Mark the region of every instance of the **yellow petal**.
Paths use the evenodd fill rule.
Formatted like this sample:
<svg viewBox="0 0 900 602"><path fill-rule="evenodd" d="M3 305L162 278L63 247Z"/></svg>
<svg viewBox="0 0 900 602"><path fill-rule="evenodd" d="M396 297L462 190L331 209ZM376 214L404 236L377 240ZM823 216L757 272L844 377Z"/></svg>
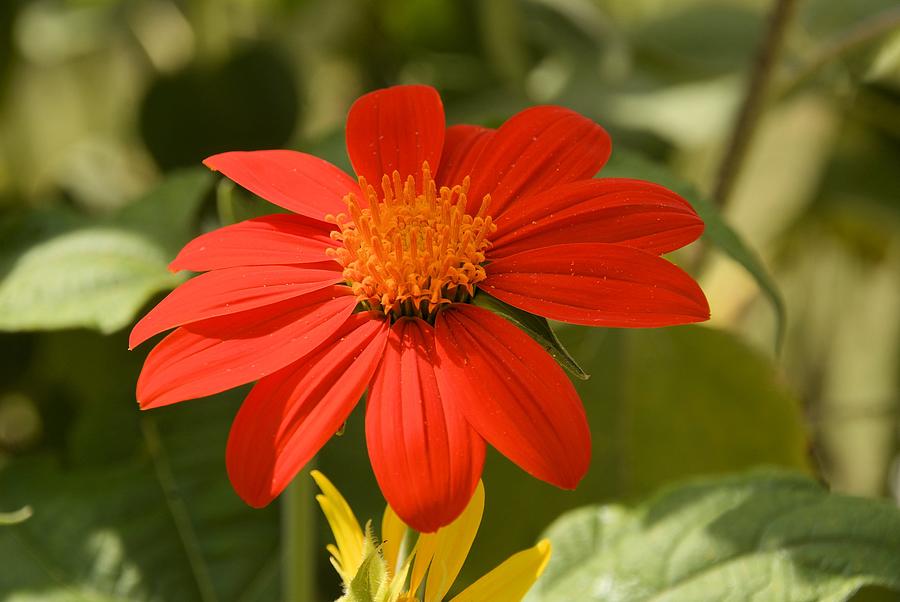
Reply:
<svg viewBox="0 0 900 602"><path fill-rule="evenodd" d="M544 570L550 557L551 547L549 540L543 540L533 547L515 554L467 588L457 596L453 598L450 602L482 602L488 600L492 602L520 602Z"/></svg>
<svg viewBox="0 0 900 602"><path fill-rule="evenodd" d="M339 571L345 581L351 579L358 569L362 561L364 541L364 536L361 528L355 516L346 501L330 481L320 471L314 470L310 472L323 494L316 497L331 528L337 545L337 550L332 546L327 546L340 567Z"/></svg>
<svg viewBox="0 0 900 602"><path fill-rule="evenodd" d="M450 524L436 531L436 547L426 583L424 602L440 602L449 590L457 576L468 554L477 532L483 515L485 496L483 484L480 480L471 500L461 515Z"/></svg>
<svg viewBox="0 0 900 602"><path fill-rule="evenodd" d="M420 534L415 545L409 592L416 593L423 579L434 554L437 542L437 533L431 533L429 534Z"/></svg>
<svg viewBox="0 0 900 602"><path fill-rule="evenodd" d="M402 602L407 601L416 602L414 597L403 595L405 583L410 569L413 555L407 557L396 573L392 576L391 586L388 595L387 600L391 602Z"/></svg>
<svg viewBox="0 0 900 602"><path fill-rule="evenodd" d="M396 574L397 565L401 547L407 530L407 526L403 522L396 514L390 506L386 505L383 517L381 530L383 555L386 561L391 574Z"/></svg>

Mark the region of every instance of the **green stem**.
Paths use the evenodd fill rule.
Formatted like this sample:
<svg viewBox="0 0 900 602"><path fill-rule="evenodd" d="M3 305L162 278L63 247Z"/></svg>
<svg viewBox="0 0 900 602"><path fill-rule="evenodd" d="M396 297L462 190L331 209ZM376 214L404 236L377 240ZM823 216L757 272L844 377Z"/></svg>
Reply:
<svg viewBox="0 0 900 602"><path fill-rule="evenodd" d="M296 476L282 496L282 519L283 599L287 602L310 602L317 599L316 582L317 547L315 513L315 492L309 472L314 466L310 465Z"/></svg>
<svg viewBox="0 0 900 602"><path fill-rule="evenodd" d="M232 225L238 221L234 209L234 182L223 177L219 182L216 189L216 204L221 223L224 225Z"/></svg>
<svg viewBox="0 0 900 602"><path fill-rule="evenodd" d="M769 19L768 26L757 52L742 104L736 119L724 156L720 165L713 191L712 198L719 206L725 206L741 167L767 97L767 92L774 69L783 47L785 36L799 0L775 0Z"/></svg>
<svg viewBox="0 0 900 602"><path fill-rule="evenodd" d="M511 88L520 91L525 77L526 69L519 4L516 0L491 0L477 4L480 12L479 19L482 40L487 58L499 74Z"/></svg>
<svg viewBox="0 0 900 602"><path fill-rule="evenodd" d="M0 526L14 525L23 522L32 516L33 512L30 506L26 506L16 511L0 513Z"/></svg>

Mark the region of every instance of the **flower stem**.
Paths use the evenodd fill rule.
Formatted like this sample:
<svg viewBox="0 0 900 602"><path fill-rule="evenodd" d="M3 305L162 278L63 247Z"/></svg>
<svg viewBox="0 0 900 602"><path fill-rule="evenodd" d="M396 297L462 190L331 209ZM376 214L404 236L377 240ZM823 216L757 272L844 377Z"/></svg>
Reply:
<svg viewBox="0 0 900 602"><path fill-rule="evenodd" d="M774 0L774 5L770 14L766 31L757 51L742 103L733 128L727 148L719 168L712 195L713 200L720 206L724 206L729 197L742 164L767 97L767 92L774 68L784 44L785 36L799 0Z"/></svg>
<svg viewBox="0 0 900 602"><path fill-rule="evenodd" d="M283 572L282 578L283 598L286 602L309 602L316 599L316 547L315 498L313 482L309 472L314 466L310 466L294 478L282 497L282 550Z"/></svg>

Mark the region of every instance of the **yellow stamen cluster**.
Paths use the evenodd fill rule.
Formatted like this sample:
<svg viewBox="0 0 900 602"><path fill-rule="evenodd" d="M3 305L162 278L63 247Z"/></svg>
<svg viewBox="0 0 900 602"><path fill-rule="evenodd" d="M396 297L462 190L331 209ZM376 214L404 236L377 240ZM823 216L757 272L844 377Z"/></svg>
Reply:
<svg viewBox="0 0 900 602"><path fill-rule="evenodd" d="M421 186L417 187L416 179L410 175L404 182L397 171L381 180L382 196L360 176L360 187L365 198L363 203L353 193L343 197L349 212L325 218L338 226L331 236L343 245L328 251L344 267L343 275L362 304L394 317L415 316L430 320L442 304L469 300L475 291L474 286L485 278L485 252L490 245L488 237L496 228L487 212L491 197L485 196L477 213L472 216L466 212L469 177L459 185L438 189L426 161L422 168Z"/></svg>

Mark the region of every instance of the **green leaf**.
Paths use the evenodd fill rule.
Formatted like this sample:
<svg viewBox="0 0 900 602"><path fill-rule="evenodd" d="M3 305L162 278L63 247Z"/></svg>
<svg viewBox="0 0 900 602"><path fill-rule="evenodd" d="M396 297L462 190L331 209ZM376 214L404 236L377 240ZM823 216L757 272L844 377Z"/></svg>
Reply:
<svg viewBox="0 0 900 602"><path fill-rule="evenodd" d="M79 228L36 244L10 262L12 266L0 283L0 330L40 330L82 326L112 332L128 324L149 297L157 292L176 286L180 279L167 271L167 258L155 244L139 234L109 227Z"/></svg>
<svg viewBox="0 0 900 602"><path fill-rule="evenodd" d="M91 602L113 600L134 602L155 601L277 600L279 570L277 505L261 511L247 507L234 493L226 476L223 455L228 429L238 398L224 395L206 402L199 401L142 415L139 428L127 421L107 437L132 436L140 442L135 454L105 466L61 467L51 455L16 460L0 471L0 489L3 506L30 503L35 513L26 522L0 529L0 555L5 565L0 574L0 590L17 602L76 599Z"/></svg>
<svg viewBox="0 0 900 602"><path fill-rule="evenodd" d="M209 174L193 170L176 174L148 195L105 223L94 225L79 217L61 211L33 213L5 223L0 231L8 234L11 243L0 253L0 330L42 330L79 327L95 328L107 334L128 325L151 296L176 286L182 279L168 271L167 264L190 234L193 217L211 181Z"/></svg>
<svg viewBox="0 0 900 602"><path fill-rule="evenodd" d="M666 168L635 152L623 149L617 149L601 173L601 177L627 177L648 180L667 186L689 200L706 225L703 238L737 262L753 277L763 293L768 299L776 315L776 347L780 349L786 327L786 311L781 292L757 253L747 245L737 233L722 217L715 205L698 192L694 187L676 177Z"/></svg>
<svg viewBox="0 0 900 602"><path fill-rule="evenodd" d="M830 494L810 478L786 473L757 473L749 475L702 481L671 489L632 510L619 506L596 506L579 509L560 518L544 533L552 541L554 553L544 575L526 599L530 602L559 602L577 599L585 602L614 600L674 602L703 600L808 602L846 600L864 585L879 585L900 591L900 510L888 502Z"/></svg>
<svg viewBox="0 0 900 602"><path fill-rule="evenodd" d="M617 461L615 476L619 493L632 498L643 496L665 483L697 474L729 472L762 464L774 464L799 469L809 470L807 434L801 404L783 382L773 360L728 332L697 325L671 328L609 331L603 338L584 328L561 332L575 354L584 359L599 378L577 385L586 406L598 409L591 418L594 434L608 433L603 441L596 441L596 454L613 456Z"/></svg>
<svg viewBox="0 0 900 602"><path fill-rule="evenodd" d="M502 301L479 290L473 300L473 304L498 314L515 324L527 333L551 355L559 364L579 380L587 380L591 376L584 371L561 343L545 318L532 314L509 305Z"/></svg>

